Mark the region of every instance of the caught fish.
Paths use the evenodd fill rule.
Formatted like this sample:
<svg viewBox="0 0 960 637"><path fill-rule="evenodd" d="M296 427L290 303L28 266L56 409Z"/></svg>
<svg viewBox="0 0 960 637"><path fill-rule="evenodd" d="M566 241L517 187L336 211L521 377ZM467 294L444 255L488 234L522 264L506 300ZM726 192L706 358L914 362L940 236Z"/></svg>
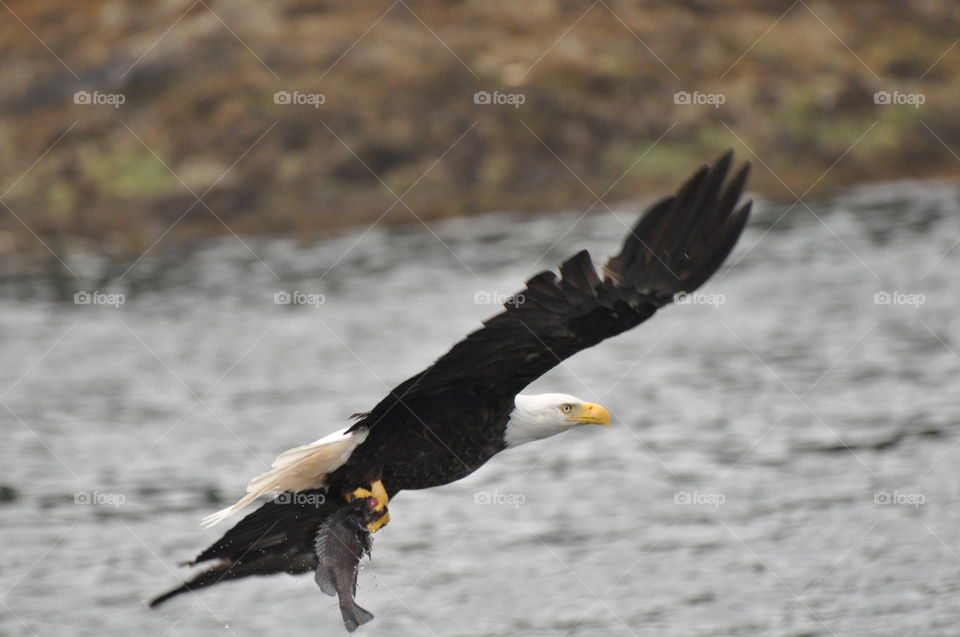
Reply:
<svg viewBox="0 0 960 637"><path fill-rule="evenodd" d="M321 523L314 540L314 550L319 562L315 572L315 580L322 591L329 596L337 595L344 625L350 633L361 625L373 619L374 615L357 604L355 599L359 560L370 552L372 541L367 525L386 514L386 510L376 511L377 501L373 498L360 498L342 507Z"/></svg>

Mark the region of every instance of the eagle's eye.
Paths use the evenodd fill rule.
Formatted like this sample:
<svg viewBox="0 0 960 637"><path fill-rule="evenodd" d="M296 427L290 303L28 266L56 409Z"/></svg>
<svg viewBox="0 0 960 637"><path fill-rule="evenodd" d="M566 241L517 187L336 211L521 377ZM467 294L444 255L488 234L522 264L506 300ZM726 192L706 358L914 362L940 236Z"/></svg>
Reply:
<svg viewBox="0 0 960 637"><path fill-rule="evenodd" d="M568 414L572 412L573 408L573 405L569 404L564 404L562 405L561 406L561 410L564 414Z"/></svg>

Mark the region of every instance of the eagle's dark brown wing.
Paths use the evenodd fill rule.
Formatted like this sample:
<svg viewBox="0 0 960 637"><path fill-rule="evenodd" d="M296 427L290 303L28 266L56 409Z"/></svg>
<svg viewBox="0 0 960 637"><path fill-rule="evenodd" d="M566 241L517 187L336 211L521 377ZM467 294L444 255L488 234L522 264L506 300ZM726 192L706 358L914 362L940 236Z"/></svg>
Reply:
<svg viewBox="0 0 960 637"><path fill-rule="evenodd" d="M506 310L484 322L483 327L464 338L427 369L397 386L371 412L364 414L354 428L369 427L395 419L388 416L401 405L423 404L424 399L465 406L481 397L487 404L499 398L512 404L513 397L534 380L574 354L640 324L679 294L695 290L718 269L737 241L747 221L752 202L738 206L750 169L746 163L728 180L733 152L727 152L715 164L699 168L674 195L655 203L643 214L626 239L620 252L603 266L602 278L585 250L562 263L559 277L547 270L536 275L505 306Z"/></svg>

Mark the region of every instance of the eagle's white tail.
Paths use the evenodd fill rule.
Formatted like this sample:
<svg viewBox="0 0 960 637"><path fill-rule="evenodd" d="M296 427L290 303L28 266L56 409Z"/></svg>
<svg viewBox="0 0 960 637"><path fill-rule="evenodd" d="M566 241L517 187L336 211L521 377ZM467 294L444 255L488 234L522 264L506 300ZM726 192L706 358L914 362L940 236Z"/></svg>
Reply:
<svg viewBox="0 0 960 637"><path fill-rule="evenodd" d="M246 487L247 494L236 503L204 518L202 525L208 528L238 512L262 496L271 493L293 492L324 487L327 475L343 466L352 453L366 438L369 430L363 429L350 433L344 428L310 444L297 447L282 452L274 461L270 470L252 479Z"/></svg>

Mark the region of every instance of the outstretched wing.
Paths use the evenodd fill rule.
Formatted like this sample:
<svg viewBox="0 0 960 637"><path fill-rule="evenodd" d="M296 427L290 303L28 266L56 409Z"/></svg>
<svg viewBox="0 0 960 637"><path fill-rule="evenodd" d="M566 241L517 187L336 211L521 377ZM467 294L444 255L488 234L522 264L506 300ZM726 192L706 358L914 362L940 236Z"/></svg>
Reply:
<svg viewBox="0 0 960 637"><path fill-rule="evenodd" d="M733 151L728 151L714 165L700 167L675 194L650 206L627 236L621 251L603 266L602 279L585 250L562 263L559 278L551 271L539 272L506 306L506 310L484 322L483 327L467 336L427 369L397 386L369 413L364 415L354 428L373 426L403 402L442 396L446 402L477 397L503 396L510 400L534 380L574 354L640 324L681 293L693 292L718 269L737 241L747 221L752 201L737 207L750 171L746 163L728 180Z"/></svg>

